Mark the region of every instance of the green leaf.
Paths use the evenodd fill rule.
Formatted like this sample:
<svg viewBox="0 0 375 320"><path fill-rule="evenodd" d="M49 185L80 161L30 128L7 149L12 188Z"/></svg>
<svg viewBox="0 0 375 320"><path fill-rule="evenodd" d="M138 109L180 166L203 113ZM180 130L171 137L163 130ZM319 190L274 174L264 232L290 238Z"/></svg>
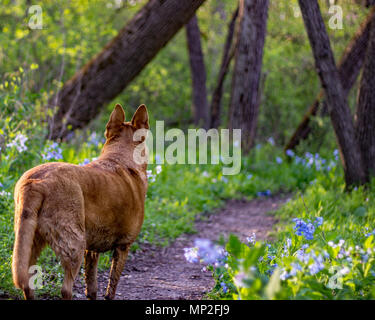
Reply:
<svg viewBox="0 0 375 320"><path fill-rule="evenodd" d="M358 207L354 212L354 216L355 215L359 217L363 217L366 216L366 212L367 212L366 208L362 206Z"/></svg>

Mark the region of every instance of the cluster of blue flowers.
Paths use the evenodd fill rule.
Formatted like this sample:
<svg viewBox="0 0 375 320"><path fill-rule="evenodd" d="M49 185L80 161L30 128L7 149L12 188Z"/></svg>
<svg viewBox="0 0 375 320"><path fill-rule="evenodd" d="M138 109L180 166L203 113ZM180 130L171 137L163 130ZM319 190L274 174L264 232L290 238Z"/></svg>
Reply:
<svg viewBox="0 0 375 320"><path fill-rule="evenodd" d="M42 159L46 161L56 160L60 160L63 158L62 154L62 150L58 145L56 142L54 142L45 148L43 153L42 154Z"/></svg>
<svg viewBox="0 0 375 320"><path fill-rule="evenodd" d="M99 143L104 143L105 141L105 139L97 134L96 132L92 132L90 136L88 138L88 142L87 140L88 145L93 145L97 147L98 147Z"/></svg>
<svg viewBox="0 0 375 320"><path fill-rule="evenodd" d="M194 243L194 247L190 248L184 248L184 252L185 257L188 262L195 263L202 262L208 265L213 265L216 267L225 265L227 257L227 253L224 248L213 243L208 239L196 239Z"/></svg>
<svg viewBox="0 0 375 320"><path fill-rule="evenodd" d="M375 237L375 228L373 231L365 234L366 237L368 237L372 235L374 235Z"/></svg>
<svg viewBox="0 0 375 320"><path fill-rule="evenodd" d="M294 159L295 164L300 164L308 168L312 168L313 167L318 171L324 170L329 171L334 167L335 167L339 158L338 154L338 150L334 150L334 155L335 161L331 160L332 161L329 161L323 158L317 153L313 154L309 152L305 153L304 157L300 157L295 154L292 150L287 150L286 153L287 156ZM282 163L281 159L276 158L276 162L278 163Z"/></svg>
<svg viewBox="0 0 375 320"><path fill-rule="evenodd" d="M253 232L251 236L246 238L246 240L249 244L254 245L255 245L256 241L256 234L254 233Z"/></svg>
<svg viewBox="0 0 375 320"><path fill-rule="evenodd" d="M28 139L27 136L24 135L20 133L18 134L17 134L13 141L9 143L6 146L9 148L13 148L14 146L17 150L20 153L27 150L27 146L25 144Z"/></svg>
<svg viewBox="0 0 375 320"><path fill-rule="evenodd" d="M161 165L157 165L155 168L155 175L152 170L148 170L146 171L147 177L149 182L152 183L156 181L156 176L160 174L162 172L162 168Z"/></svg>
<svg viewBox="0 0 375 320"><path fill-rule="evenodd" d="M323 218L321 217L316 217L315 221L311 222L310 220L304 221L303 219L297 218L293 219L293 222L295 222L294 231L295 229L295 234L299 236L303 236L307 240L313 240L314 236L314 233L317 227L319 227L323 222Z"/></svg>
<svg viewBox="0 0 375 320"><path fill-rule="evenodd" d="M257 196L260 197L268 197L272 195L272 194L270 190L265 190L267 191L261 191L257 192Z"/></svg>

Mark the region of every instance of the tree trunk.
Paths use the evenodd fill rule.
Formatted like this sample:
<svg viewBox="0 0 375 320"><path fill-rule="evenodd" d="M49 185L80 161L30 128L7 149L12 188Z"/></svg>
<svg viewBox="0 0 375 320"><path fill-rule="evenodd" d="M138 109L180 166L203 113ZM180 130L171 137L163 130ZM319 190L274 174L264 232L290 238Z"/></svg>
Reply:
<svg viewBox="0 0 375 320"><path fill-rule="evenodd" d="M375 16L374 14L371 24L370 36L362 75L358 97L358 101L356 113L356 135L359 146L361 150L362 158L365 172L369 180L369 175L374 176L375 174Z"/></svg>
<svg viewBox="0 0 375 320"><path fill-rule="evenodd" d="M375 0L355 0L355 2L361 5L363 5L367 7L369 7L373 5L375 5Z"/></svg>
<svg viewBox="0 0 375 320"><path fill-rule="evenodd" d="M356 80L364 62L369 35L370 23L375 15L375 11L373 8L372 11L361 26L359 30L352 39L346 48L341 58L338 68L344 96L347 97ZM321 90L313 104L309 108L298 127L285 147L283 151L292 150L298 145L301 140L307 139L307 138L311 131L310 123L310 119L317 114L322 100L324 96L324 90Z"/></svg>
<svg viewBox="0 0 375 320"><path fill-rule="evenodd" d="M329 112L338 143L342 162L345 174L345 179L348 186L361 184L365 182L365 174L363 168L360 150L355 137L354 127L350 111L342 87L338 70L337 70L333 54L330 45L330 41L324 23L317 0L299 0L299 2L305 25L314 55L316 67L319 76L326 96Z"/></svg>
<svg viewBox="0 0 375 320"><path fill-rule="evenodd" d="M205 128L208 128L209 115L208 108L206 84L206 73L204 59L201 44L201 36L197 18L195 14L192 19L186 24L186 32L189 55L190 66L191 68L193 99L193 104L194 124L197 126L201 125Z"/></svg>
<svg viewBox="0 0 375 320"><path fill-rule="evenodd" d="M242 150L246 153L250 150L254 142L258 117L259 101L259 89L264 45L266 30L268 10L268 0L240 0L238 43L235 58L235 64L233 76L232 87L230 111L230 129L242 129Z"/></svg>
<svg viewBox="0 0 375 320"><path fill-rule="evenodd" d="M233 14L230 22L228 28L228 32L224 48L221 65L219 72L218 80L212 96L210 109L211 113L210 126L212 128L218 128L221 123L221 102L223 90L223 86L224 82L226 76L232 59L234 54L234 47L232 46L234 35L234 31L239 9L237 8Z"/></svg>
<svg viewBox="0 0 375 320"><path fill-rule="evenodd" d="M83 127L98 114L102 106L112 100L126 87L169 41L191 18L199 7L205 0L150 0L118 34L115 38L106 45L102 51L90 61L71 79L65 83L63 87L49 102L49 108L57 107L57 111L49 123L49 139L64 138L72 130Z"/></svg>

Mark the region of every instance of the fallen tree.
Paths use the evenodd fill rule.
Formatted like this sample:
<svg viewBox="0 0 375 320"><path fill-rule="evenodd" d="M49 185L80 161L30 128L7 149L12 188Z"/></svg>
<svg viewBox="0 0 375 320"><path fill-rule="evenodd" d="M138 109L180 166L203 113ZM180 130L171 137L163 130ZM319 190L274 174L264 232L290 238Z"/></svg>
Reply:
<svg viewBox="0 0 375 320"><path fill-rule="evenodd" d="M64 85L59 92L49 100L48 108L53 108L55 114L49 121L49 128L48 139L54 139L65 138L70 131L83 127L99 113L101 107L118 95L141 71L182 27L192 18L196 11L205 0L150 0L118 34L115 38L104 47L102 51L93 58L68 81Z"/></svg>

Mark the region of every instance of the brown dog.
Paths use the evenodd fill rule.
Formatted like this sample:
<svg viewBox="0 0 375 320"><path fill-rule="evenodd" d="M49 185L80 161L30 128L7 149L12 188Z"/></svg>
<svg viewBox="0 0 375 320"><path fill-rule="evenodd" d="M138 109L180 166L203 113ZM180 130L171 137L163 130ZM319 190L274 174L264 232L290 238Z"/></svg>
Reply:
<svg viewBox="0 0 375 320"><path fill-rule="evenodd" d="M61 293L64 299L71 299L73 283L81 265L83 256L85 257L86 296L90 299L96 299L97 289L97 265L100 252L113 250L113 255L109 281L105 296L106 299L113 299L130 247L140 232L144 217L144 204L147 187L146 164L137 164L133 157L133 151L144 141L133 141L133 135L137 129L149 129L147 108L143 105L138 108L130 122L125 122L125 113L120 105L116 105L106 126L106 142L99 158L85 166L80 166L61 162L47 163L36 167L26 172L17 183L15 189L15 240L12 267L14 285L23 290L26 299L33 299L34 293L29 284L29 267L35 264L45 244L49 244L61 261L65 274Z"/></svg>

